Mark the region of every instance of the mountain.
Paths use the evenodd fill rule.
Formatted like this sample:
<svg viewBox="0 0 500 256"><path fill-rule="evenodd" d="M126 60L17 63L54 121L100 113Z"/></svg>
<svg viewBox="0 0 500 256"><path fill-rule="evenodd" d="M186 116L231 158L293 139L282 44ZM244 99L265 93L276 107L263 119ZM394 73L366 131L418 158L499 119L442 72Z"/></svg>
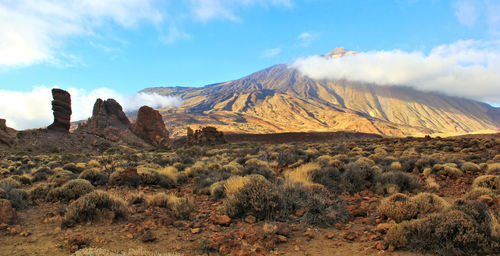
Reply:
<svg viewBox="0 0 500 256"><path fill-rule="evenodd" d="M185 135L185 126L201 126L212 125L223 131L243 133L262 133L308 131L355 131L392 136L417 135L442 133L457 134L485 131L500 131L500 109L478 101L444 95L439 93L418 91L409 87L384 86L341 80L314 80L303 75L297 70L281 63L237 80L204 86L200 88L186 87L162 87L145 89L141 92L177 96L183 99L184 103L180 108L167 108L159 110L173 136ZM323 56L334 58L357 53L338 48Z"/></svg>

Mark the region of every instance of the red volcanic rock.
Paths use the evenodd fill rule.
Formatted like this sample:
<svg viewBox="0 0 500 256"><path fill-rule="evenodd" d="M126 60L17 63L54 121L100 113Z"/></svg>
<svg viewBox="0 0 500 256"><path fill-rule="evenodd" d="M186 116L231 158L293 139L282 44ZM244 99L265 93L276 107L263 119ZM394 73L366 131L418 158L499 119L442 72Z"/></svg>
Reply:
<svg viewBox="0 0 500 256"><path fill-rule="evenodd" d="M11 224L15 224L17 220L17 218L16 213L11 204L10 201L2 199L0 201L0 223Z"/></svg>
<svg viewBox="0 0 500 256"><path fill-rule="evenodd" d="M4 119L0 119L0 144L4 144L8 146L9 146L12 144L13 140L9 133L9 129L6 125L6 120Z"/></svg>
<svg viewBox="0 0 500 256"><path fill-rule="evenodd" d="M216 216L214 219L214 223L218 225L224 226L228 226L231 222L231 218L226 215L219 215L221 216Z"/></svg>
<svg viewBox="0 0 500 256"><path fill-rule="evenodd" d="M71 99L70 94L66 91L61 89L55 88L52 91L53 100L52 103L52 108L54 117L54 121L49 127L48 125L48 130L64 132L69 132L70 126L70 118L72 113L71 106Z"/></svg>
<svg viewBox="0 0 500 256"><path fill-rule="evenodd" d="M186 145L190 146L195 145L208 145L221 144L226 143L226 141L224 137L223 132L219 132L215 127L204 127L193 132L193 131L189 126L187 129Z"/></svg>
<svg viewBox="0 0 500 256"><path fill-rule="evenodd" d="M119 185L127 185L135 187L139 185L141 181L141 179L138 173L137 174L137 169L133 167L130 167L122 171L117 171L113 172L110 176L110 181L112 184Z"/></svg>
<svg viewBox="0 0 500 256"><path fill-rule="evenodd" d="M132 126L132 130L135 135L154 146L160 148L168 148L170 144L169 138L169 134L166 128L161 115L158 111L151 108L147 106L143 106L138 110L137 118L135 122Z"/></svg>
<svg viewBox="0 0 500 256"><path fill-rule="evenodd" d="M88 121L85 128L92 131L101 131L107 128L113 128L126 129L130 127L130 122L129 120L123 111L122 106L118 102L113 99L109 99L104 101L101 99L97 99L94 105L93 109L93 113L91 117Z"/></svg>

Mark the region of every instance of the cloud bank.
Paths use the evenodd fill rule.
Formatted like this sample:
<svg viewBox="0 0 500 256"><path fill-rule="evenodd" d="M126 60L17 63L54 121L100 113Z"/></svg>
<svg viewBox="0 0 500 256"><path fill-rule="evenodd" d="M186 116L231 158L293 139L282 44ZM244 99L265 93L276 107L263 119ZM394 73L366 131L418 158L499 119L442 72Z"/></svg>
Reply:
<svg viewBox="0 0 500 256"><path fill-rule="evenodd" d="M488 42L468 40L469 41L459 41L452 44L438 46L434 48L427 54L419 51L409 52L398 50L364 52L335 59L328 58L321 56L313 56L297 60L289 66L297 69L303 74L314 79L322 79L337 80L342 79L376 84L386 86L411 86L418 90L442 92L449 95L458 96L494 103L500 103L500 41Z"/></svg>
<svg viewBox="0 0 500 256"><path fill-rule="evenodd" d="M17 129L24 129L37 128L50 125L53 120L51 105L52 96L50 87L35 87L31 92L23 92L0 90L0 118L6 118L8 126ZM176 97L153 94L140 93L133 95L124 95L108 88L101 88L93 90L89 92L79 89L71 88L67 90L71 94L73 115L71 117L71 121L83 120L89 118L92 113L93 106L97 98L106 99L113 98L119 102L127 113L129 111L134 111L145 105L155 108L172 107L177 107L181 105L183 101Z"/></svg>

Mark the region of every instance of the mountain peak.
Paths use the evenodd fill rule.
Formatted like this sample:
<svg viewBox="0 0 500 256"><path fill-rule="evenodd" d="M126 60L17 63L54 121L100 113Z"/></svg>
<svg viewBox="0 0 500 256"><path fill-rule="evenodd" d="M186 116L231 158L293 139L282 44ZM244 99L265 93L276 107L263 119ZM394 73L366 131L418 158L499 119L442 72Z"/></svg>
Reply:
<svg viewBox="0 0 500 256"><path fill-rule="evenodd" d="M333 58L339 58L347 55L359 53L355 51L349 51L347 50L343 47L337 47L332 51L324 55L325 56Z"/></svg>

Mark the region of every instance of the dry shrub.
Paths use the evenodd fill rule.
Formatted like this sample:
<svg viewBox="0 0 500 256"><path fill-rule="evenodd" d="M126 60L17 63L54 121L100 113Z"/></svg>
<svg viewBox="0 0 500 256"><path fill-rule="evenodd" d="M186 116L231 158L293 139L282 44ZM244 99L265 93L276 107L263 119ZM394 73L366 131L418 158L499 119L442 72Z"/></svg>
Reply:
<svg viewBox="0 0 500 256"><path fill-rule="evenodd" d="M425 179L426 184L428 188L434 191L435 191L439 190L440 186L439 185L435 180L433 177L429 177Z"/></svg>
<svg viewBox="0 0 500 256"><path fill-rule="evenodd" d="M410 201L414 204L415 204L418 211L418 217L422 217L427 215L431 213L440 212L450 205L449 204L448 202L447 202L442 198L436 195L431 193L424 192L416 195L410 198Z"/></svg>
<svg viewBox="0 0 500 256"><path fill-rule="evenodd" d="M232 179L227 180L225 185L226 191L226 198L223 204L223 208L227 215L231 217L242 217L250 214L259 219L270 219L274 215L276 210L278 209L280 200L277 192L269 181L260 175L251 175L243 177L242 179Z"/></svg>
<svg viewBox="0 0 500 256"><path fill-rule="evenodd" d="M31 174L32 178L32 182L42 181L43 180L47 180L49 176L53 175L54 173L55 172L48 167L44 166L37 169L33 172Z"/></svg>
<svg viewBox="0 0 500 256"><path fill-rule="evenodd" d="M170 209L174 213L175 217L183 219L189 219L190 214L193 209L193 203L189 199L185 198L181 198L171 194L162 193L158 193L148 199L148 205Z"/></svg>
<svg viewBox="0 0 500 256"><path fill-rule="evenodd" d="M482 187L476 187L474 188L473 188L468 192L464 195L464 198L468 200L475 200L484 195L490 196L490 197L494 198L498 196L499 195L492 190L488 188Z"/></svg>
<svg viewBox="0 0 500 256"><path fill-rule="evenodd" d="M109 177L109 182L114 185L122 185L135 187L141 184L142 183L141 176L138 175L137 170L137 169L133 167L126 168L128 169L114 171Z"/></svg>
<svg viewBox="0 0 500 256"><path fill-rule="evenodd" d="M333 157L329 155L321 155L323 156L319 156L316 160L322 167L331 166L335 164L336 159Z"/></svg>
<svg viewBox="0 0 500 256"><path fill-rule="evenodd" d="M474 201L457 200L451 207L442 212L430 215L425 218L403 222L392 227L388 231L386 237L386 241L398 248L402 248L411 250L439 255L466 255L491 254L497 252L500 245L495 236L496 222L487 208L484 204Z"/></svg>
<svg viewBox="0 0 500 256"><path fill-rule="evenodd" d="M80 165L77 165L73 163L68 163L61 167L65 170L71 171L73 173L77 174L81 173L84 169L85 168Z"/></svg>
<svg viewBox="0 0 500 256"><path fill-rule="evenodd" d="M93 184L94 185L103 185L107 184L109 179L107 175L104 172L97 168L89 168L91 169L87 169L80 173L80 174L77 179L83 179L87 180Z"/></svg>
<svg viewBox="0 0 500 256"><path fill-rule="evenodd" d="M500 175L500 163L490 163L492 164L488 164L487 167L486 172L489 174L495 174Z"/></svg>
<svg viewBox="0 0 500 256"><path fill-rule="evenodd" d="M398 161L394 162L392 162L390 166L391 170L400 171L402 170L402 166L400 162Z"/></svg>
<svg viewBox="0 0 500 256"><path fill-rule="evenodd" d="M472 187L475 188L485 188L490 189L495 192L495 193L500 194L500 176L494 175L484 175L476 178L473 182Z"/></svg>
<svg viewBox="0 0 500 256"><path fill-rule="evenodd" d="M300 182L306 184L311 184L312 182L311 172L322 169L321 168L321 166L317 163L307 163L296 168L292 171L291 171L287 174L287 178L296 182Z"/></svg>
<svg viewBox="0 0 500 256"><path fill-rule="evenodd" d="M448 165L444 165L441 169L437 171L437 174L440 175L447 176L453 178L457 178L463 176L463 172L459 169L456 167Z"/></svg>
<svg viewBox="0 0 500 256"><path fill-rule="evenodd" d="M122 200L111 195L103 191L94 191L81 197L69 205L64 216L63 225L70 226L84 222L93 221L102 215L103 211L106 210L113 212L113 220L126 219L129 213L127 208Z"/></svg>
<svg viewBox="0 0 500 256"><path fill-rule="evenodd" d="M415 176L413 176L410 174L399 171L395 171L397 172L388 172L377 175L375 180L380 183L383 184L394 184L398 186L400 191L405 191L412 192L415 190L419 189L421 186L418 180Z"/></svg>
<svg viewBox="0 0 500 256"><path fill-rule="evenodd" d="M55 168L54 170L54 174L49 177L48 180L51 183L55 184L56 186L60 186L68 181L76 178L76 175L69 171L65 170L61 168Z"/></svg>
<svg viewBox="0 0 500 256"><path fill-rule="evenodd" d="M342 192L343 188L340 183L341 183L341 172L335 167L327 166L319 169L315 169L309 172L310 180L314 183L323 185L329 191L333 193L338 193Z"/></svg>
<svg viewBox="0 0 500 256"><path fill-rule="evenodd" d="M225 181L218 181L220 182L216 182L211 185L210 186L209 191L210 189L210 195L216 199L219 199L224 197L225 195Z"/></svg>
<svg viewBox="0 0 500 256"><path fill-rule="evenodd" d="M416 205L412 202L411 202L409 197L401 193L397 193L383 199L380 204L378 210L378 214L383 217L391 218L397 222L400 222L404 220L408 220L414 218L418 214L418 210Z"/></svg>
<svg viewBox="0 0 500 256"><path fill-rule="evenodd" d="M167 166L169 167L165 167L157 171L160 173L160 174L165 176L175 183L176 185L178 182L179 174L178 169L172 166Z"/></svg>
<svg viewBox="0 0 500 256"><path fill-rule="evenodd" d="M49 201L57 201L59 200L65 202L76 199L84 195L93 191L94 187L89 181L82 179L74 179L76 180L71 180L59 187L54 188L49 191L46 198Z"/></svg>
<svg viewBox="0 0 500 256"><path fill-rule="evenodd" d="M255 174L260 175L264 177L269 180L271 180L274 178L274 174L272 170L270 168L268 163L257 159L250 159L245 162L244 167L242 171L242 175L248 175Z"/></svg>
<svg viewBox="0 0 500 256"><path fill-rule="evenodd" d="M461 169L463 172L476 172L480 171L480 169L478 165L474 163L470 162L464 162L466 163L462 164Z"/></svg>
<svg viewBox="0 0 500 256"><path fill-rule="evenodd" d="M360 158L358 161L350 163L345 166L345 171L342 173L341 180L344 187L348 192L354 192L363 190L368 188L373 183L376 176L376 173L373 168L374 162L366 158Z"/></svg>
<svg viewBox="0 0 500 256"><path fill-rule="evenodd" d="M160 173L153 169L147 168L142 168L138 169L138 175L139 175L141 180L141 184L148 185L158 185L164 188L171 188L175 187L175 182L167 176Z"/></svg>
<svg viewBox="0 0 500 256"><path fill-rule="evenodd" d="M185 173L189 176L187 177L192 177L200 173L208 173L208 167L204 161L198 161L195 163L190 167L185 169Z"/></svg>

